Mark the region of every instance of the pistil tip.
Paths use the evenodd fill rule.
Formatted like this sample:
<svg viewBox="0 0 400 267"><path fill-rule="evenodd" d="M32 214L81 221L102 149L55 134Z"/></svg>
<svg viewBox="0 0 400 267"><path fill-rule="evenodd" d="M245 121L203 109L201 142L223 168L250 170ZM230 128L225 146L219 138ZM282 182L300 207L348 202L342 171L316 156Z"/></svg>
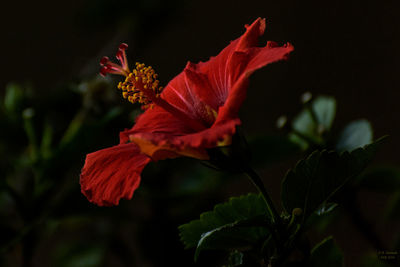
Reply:
<svg viewBox="0 0 400 267"><path fill-rule="evenodd" d="M108 64L110 60L109 59L107 56L104 56L100 61L100 65L102 66L106 66L107 62Z"/></svg>
<svg viewBox="0 0 400 267"><path fill-rule="evenodd" d="M127 49L128 47L129 46L125 43L121 43L119 46L119 50L123 51Z"/></svg>
<svg viewBox="0 0 400 267"><path fill-rule="evenodd" d="M105 77L108 72L109 74L108 68L105 66L103 66L100 70L100 75L104 77Z"/></svg>

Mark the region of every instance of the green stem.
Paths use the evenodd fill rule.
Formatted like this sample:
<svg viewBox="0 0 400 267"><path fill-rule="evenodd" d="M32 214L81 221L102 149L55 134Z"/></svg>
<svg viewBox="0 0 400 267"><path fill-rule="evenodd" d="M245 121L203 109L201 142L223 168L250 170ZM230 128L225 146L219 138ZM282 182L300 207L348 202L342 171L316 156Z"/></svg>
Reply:
<svg viewBox="0 0 400 267"><path fill-rule="evenodd" d="M265 188L263 183L261 179L258 175L253 169L246 165L243 169L244 172L249 178L256 187L261 194L266 204L268 212L271 218L272 225L269 229L271 236L275 243L278 255L282 252L283 247L281 241L282 234L281 230L282 230L283 224L279 215L268 193ZM270 262L269 266L279 266L281 265Z"/></svg>
<svg viewBox="0 0 400 267"><path fill-rule="evenodd" d="M267 209L271 217L272 224L281 226L282 224L281 219L268 193L265 188L263 183L261 179L255 171L251 168L247 166L244 169L244 173L249 177L252 182L256 187L262 195L267 207Z"/></svg>

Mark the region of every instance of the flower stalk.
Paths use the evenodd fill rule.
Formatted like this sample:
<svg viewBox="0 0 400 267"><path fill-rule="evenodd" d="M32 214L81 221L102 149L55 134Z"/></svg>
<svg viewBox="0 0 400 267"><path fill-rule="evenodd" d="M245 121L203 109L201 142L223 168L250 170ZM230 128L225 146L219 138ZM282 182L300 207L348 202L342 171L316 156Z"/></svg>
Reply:
<svg viewBox="0 0 400 267"><path fill-rule="evenodd" d="M244 172L256 187L262 195L267 207L267 209L271 217L272 222L274 225L278 224L282 224L281 223L280 217L268 193L265 188L263 183L261 179L255 171L251 168L247 166L244 168Z"/></svg>
<svg viewBox="0 0 400 267"><path fill-rule="evenodd" d="M266 204L268 212L271 218L272 226L276 226L274 229L270 229L272 238L275 242L279 253L282 249L282 244L281 242L282 238L281 229L283 229L283 224L281 218L274 205L272 200L269 195L261 179L258 175L252 168L248 166L244 166L243 170L244 172L255 186L261 194Z"/></svg>

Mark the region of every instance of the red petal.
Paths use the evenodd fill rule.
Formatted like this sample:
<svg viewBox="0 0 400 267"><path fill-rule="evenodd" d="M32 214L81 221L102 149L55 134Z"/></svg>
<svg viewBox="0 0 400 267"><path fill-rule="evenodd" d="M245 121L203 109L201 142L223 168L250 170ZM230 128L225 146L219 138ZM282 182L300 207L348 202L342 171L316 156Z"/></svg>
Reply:
<svg viewBox="0 0 400 267"><path fill-rule="evenodd" d="M258 69L263 67L268 64L281 60L287 59L289 53L294 50L293 46L289 43L282 46L271 46L269 41L265 47L261 48L251 48L248 53L251 54L251 59L246 67L246 71L250 73Z"/></svg>
<svg viewBox="0 0 400 267"><path fill-rule="evenodd" d="M223 106L219 108L218 115L217 120L216 118L216 123L223 123L238 117L238 113L241 106L246 96L248 84L248 77L244 74L242 74L240 79L236 82L231 90L227 100Z"/></svg>
<svg viewBox="0 0 400 267"><path fill-rule="evenodd" d="M161 95L161 97L169 103L173 105L193 118L197 118L197 112L196 107L200 104L200 100L195 94L189 84L189 82L184 71L183 71L168 83L168 84L164 89Z"/></svg>
<svg viewBox="0 0 400 267"><path fill-rule="evenodd" d="M266 24L265 19L257 18L250 26L246 25L246 32L241 36L239 41L235 49L235 51L242 51L246 50L250 47L252 47L257 46L258 42L258 38L262 35L263 35L266 27Z"/></svg>
<svg viewBox="0 0 400 267"><path fill-rule="evenodd" d="M156 106L153 108L147 110L137 118L135 125L129 130L124 131L120 133L120 144L125 143L129 141L129 135L140 132L156 133L160 133L167 134L174 136L178 136L192 133L193 131L191 128L184 124L184 122L175 117L168 112L162 109L161 107Z"/></svg>
<svg viewBox="0 0 400 267"><path fill-rule="evenodd" d="M265 30L265 19L258 18L250 26L246 26L246 32L239 38L232 42L215 57L211 57L209 61L195 64L189 62L182 73L175 77L167 86L162 93L162 97L167 101L189 115L193 118L203 122L206 126L210 126L209 107L215 110L224 105L228 98L236 99L230 104L240 105L244 100L247 82L241 78L244 72L249 76L251 72L268 64L286 57L286 54L292 51L292 47L282 47L285 49L274 50L273 46L268 45L264 48L256 47L259 36L263 34ZM239 92L235 91L230 97L232 88L245 91ZM237 106L232 108L237 111Z"/></svg>
<svg viewBox="0 0 400 267"><path fill-rule="evenodd" d="M202 62L195 64L188 62L188 63L184 71L177 76L167 85L162 94L167 101L171 103L176 103L181 109L185 110L189 113L195 114L193 107L193 101L196 101L196 96L203 102L214 108L223 104L227 96L227 86L228 88L227 79L228 75L227 70L227 64L239 41L240 38L232 42L219 53L216 57L212 57L206 62ZM195 95L188 83L188 78L185 74L185 70L201 73L206 77L210 85L202 88L203 90L197 90Z"/></svg>
<svg viewBox="0 0 400 267"><path fill-rule="evenodd" d="M235 50L237 44L239 39L233 41L219 53L216 57L212 57L206 62L201 62L197 64L191 64L191 69L204 74L207 78L211 87L203 88L202 92L200 92L198 96L202 99L202 101L211 105L221 106L225 102L230 84L228 83L230 74L228 68L231 56ZM210 98L213 98L213 101L217 104L210 103Z"/></svg>
<svg viewBox="0 0 400 267"><path fill-rule="evenodd" d="M279 47L274 46L272 47L267 44L267 46L262 48L250 48L247 52L249 58L249 62L240 75L240 77L235 81L223 106L219 109L218 114L217 122L229 120L238 116L238 112L246 96L247 89L248 85L248 77L256 70L266 65L277 61L286 59L289 53L293 51L293 47L289 44Z"/></svg>
<svg viewBox="0 0 400 267"><path fill-rule="evenodd" d="M240 37L232 42L215 57L210 58L210 60L206 62L201 62L197 64L193 64L198 71L207 75L211 88L203 88L203 92L198 95L203 101L207 103L207 97L210 98L212 96L217 95L218 106L222 106L228 97L229 90L233 85L232 81L234 81L239 77L238 72L244 69L249 60L245 54L241 54L239 53L257 45L258 39L265 31L265 19L257 18L250 26L246 26L246 32Z"/></svg>
<svg viewBox="0 0 400 267"><path fill-rule="evenodd" d="M145 133L141 132L130 135L130 139L138 145L142 151L151 157L155 161L167 158L174 158L180 156L187 156L203 160L208 159L208 155L206 149L218 146L225 146L230 144L231 136L236 132L236 126L240 124L239 118L222 123L216 124L209 128L203 131L191 134L180 136L175 136L159 133Z"/></svg>
<svg viewBox="0 0 400 267"><path fill-rule="evenodd" d="M114 146L87 155L85 163L80 176L81 192L87 197L89 201L101 206L105 206L118 205L120 198L131 199L134 191L137 189L140 183L140 175L145 165L151 161L149 157L141 153L137 145L132 143Z"/></svg>
<svg viewBox="0 0 400 267"><path fill-rule="evenodd" d="M223 103L222 96L218 95L218 90L213 90L214 84L213 82L209 81L208 76L205 74L200 72L195 64L189 62L184 70L188 85L198 99L199 104L196 106L201 106L204 110L204 106L207 105L216 110L217 110L219 106Z"/></svg>

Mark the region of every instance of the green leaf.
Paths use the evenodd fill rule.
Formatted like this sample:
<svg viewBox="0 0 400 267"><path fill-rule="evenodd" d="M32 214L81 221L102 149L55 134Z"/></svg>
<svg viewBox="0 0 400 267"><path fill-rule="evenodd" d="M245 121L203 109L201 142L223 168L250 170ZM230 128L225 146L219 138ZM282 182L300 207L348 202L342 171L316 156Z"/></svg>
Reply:
<svg viewBox="0 0 400 267"><path fill-rule="evenodd" d="M237 267L242 265L243 264L243 260L244 256L242 252L236 250L231 252L229 258L229 262L228 266L231 267Z"/></svg>
<svg viewBox="0 0 400 267"><path fill-rule="evenodd" d="M333 224L334 223L339 219L340 219L341 213L339 209L334 208L331 211L323 213L317 214L318 210L310 215L307 219L306 223L304 227L304 230L312 229L317 232L321 234L325 233L327 229L328 226Z"/></svg>
<svg viewBox="0 0 400 267"><path fill-rule="evenodd" d="M72 142L82 128L84 124L86 117L87 116L85 112L82 111L77 113L70 123L62 138L60 142L60 147L66 146Z"/></svg>
<svg viewBox="0 0 400 267"><path fill-rule="evenodd" d="M344 261L342 253L335 243L332 237L328 237L314 247L311 252L310 262L308 266L313 267L322 267L320 266L329 267L340 267L344 265Z"/></svg>
<svg viewBox="0 0 400 267"><path fill-rule="evenodd" d="M317 211L314 212L308 217L303 229L307 230L312 228L314 232L315 231L320 233L324 233L325 232L327 227L335 221L339 216L339 212L337 208L338 204L329 202L328 203L324 203L315 210Z"/></svg>
<svg viewBox="0 0 400 267"><path fill-rule="evenodd" d="M312 108L315 114L318 124L323 126L326 130L330 130L332 126L335 117L336 111L336 102L334 98L333 97L325 96L319 96L314 100L312 104Z"/></svg>
<svg viewBox="0 0 400 267"><path fill-rule="evenodd" d="M256 242L262 238L266 237L268 235L268 231L263 227L268 223L266 215L262 215L251 219L240 220L230 224L227 224L202 234L197 246L195 253L195 260L196 262L200 253L204 249L237 249L249 247ZM259 227L253 227L255 226L261 226Z"/></svg>
<svg viewBox="0 0 400 267"><path fill-rule="evenodd" d="M292 123L292 128L297 132L295 133L301 134L301 137L304 137L312 140L315 142L321 142L320 137L317 131L316 123L314 121L311 113L309 109L305 109L299 113L295 118Z"/></svg>
<svg viewBox="0 0 400 267"><path fill-rule="evenodd" d="M320 144L324 142L323 138L323 134L331 129L335 117L336 109L336 102L333 97L323 96L319 96L308 106L305 107L295 118L292 123L292 127L295 135L304 140L310 143ZM297 140L292 137L291 138L292 142ZM302 145L300 141L299 139L299 145Z"/></svg>
<svg viewBox="0 0 400 267"><path fill-rule="evenodd" d="M339 204L333 203L324 203L316 210L316 214L320 216L327 214L334 210L338 205Z"/></svg>
<svg viewBox="0 0 400 267"><path fill-rule="evenodd" d="M381 138L374 143L350 152L344 152L340 154L334 151L314 151L307 159L299 161L295 168L288 172L282 184L282 200L285 210L290 214L293 209L298 208L302 209L303 213L303 221L321 205L327 201L335 193L350 179L360 174L363 169L368 165L382 140Z"/></svg>
<svg viewBox="0 0 400 267"><path fill-rule="evenodd" d="M289 133L288 138L291 142L297 145L301 150L306 151L309 146L308 142L306 141L297 134L292 132L293 133Z"/></svg>
<svg viewBox="0 0 400 267"><path fill-rule="evenodd" d="M15 113L20 110L22 109L22 102L24 94L24 92L20 85L13 83L11 83L6 86L6 90L4 100L4 106L5 110L9 113Z"/></svg>
<svg viewBox="0 0 400 267"><path fill-rule="evenodd" d="M367 189L371 191L386 193L391 193L396 192L400 190L400 170L395 168L381 167L380 168L376 168L364 174L358 181L360 187Z"/></svg>
<svg viewBox="0 0 400 267"><path fill-rule="evenodd" d="M337 142L336 146L336 150L340 152L346 151L350 152L357 148L362 147L369 144L373 141L373 132L371 124L367 120L363 119L362 120L358 120L351 123L347 125L340 135Z"/></svg>
<svg viewBox="0 0 400 267"><path fill-rule="evenodd" d="M245 196L231 198L228 202L216 205L213 211L206 212L200 215L200 219L192 221L179 227L180 237L186 248L199 247L197 254L203 249L219 249L246 246L261 239L266 237L268 233L264 227L257 227L260 223L259 218L261 217L269 219L266 214L267 207L260 194L249 194ZM253 222L256 226L251 228Z"/></svg>

